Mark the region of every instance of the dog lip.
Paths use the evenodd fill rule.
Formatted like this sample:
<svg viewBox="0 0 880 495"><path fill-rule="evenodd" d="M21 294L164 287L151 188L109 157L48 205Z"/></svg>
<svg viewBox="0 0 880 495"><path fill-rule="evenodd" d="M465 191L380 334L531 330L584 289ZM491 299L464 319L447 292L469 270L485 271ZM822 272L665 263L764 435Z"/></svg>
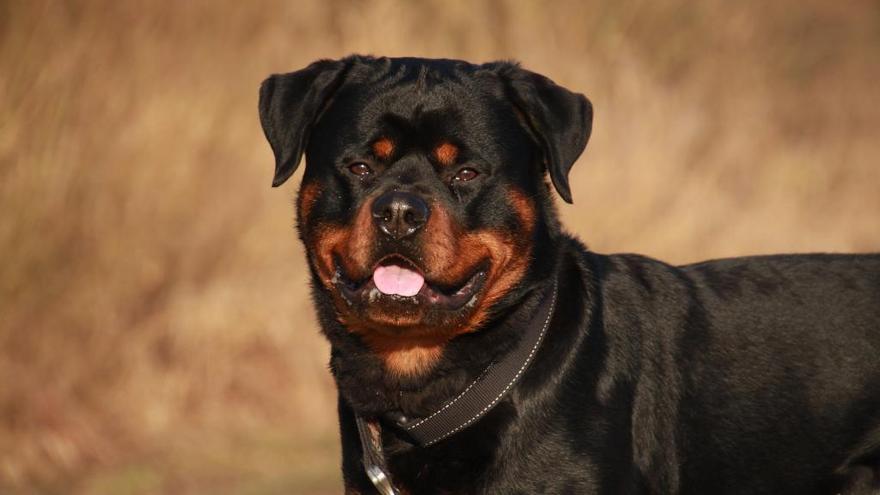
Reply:
<svg viewBox="0 0 880 495"><path fill-rule="evenodd" d="M435 309L458 310L472 302L485 283L489 269L488 260L479 264L463 282L455 286L439 286L426 280L419 292L412 296L405 296L394 294L385 294L379 291L371 277L356 281L351 280L346 274L341 264L337 262L333 281L343 298L350 304L361 302L368 304L375 304L384 302L412 305L426 305ZM403 256L396 254L392 254L384 257L376 263L376 267L397 264L409 269L419 270L415 264Z"/></svg>
<svg viewBox="0 0 880 495"><path fill-rule="evenodd" d="M370 280L370 275L357 280L351 278L351 276L347 274L343 268L343 265L338 255L333 254L333 263L335 270L331 282L335 285L340 286L344 286L353 291L359 290L361 288Z"/></svg>
<svg viewBox="0 0 880 495"><path fill-rule="evenodd" d="M479 268L475 271L472 276L468 278L466 282L454 292L450 293L446 293L429 288L428 300L431 304L449 309L458 309L471 303L482 288L487 278L487 270Z"/></svg>

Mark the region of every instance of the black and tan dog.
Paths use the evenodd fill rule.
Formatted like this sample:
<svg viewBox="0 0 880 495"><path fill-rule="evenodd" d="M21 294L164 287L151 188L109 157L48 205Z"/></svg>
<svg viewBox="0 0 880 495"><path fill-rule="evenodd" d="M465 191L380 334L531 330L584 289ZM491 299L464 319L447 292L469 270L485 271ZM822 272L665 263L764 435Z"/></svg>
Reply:
<svg viewBox="0 0 880 495"><path fill-rule="evenodd" d="M317 62L300 71L269 77L260 90L260 120L276 157L275 186L290 178L305 153L308 161L298 199L297 222L313 278L313 297L324 333L332 345L331 369L338 387L346 493L638 494L785 494L880 493L880 255L800 255L729 259L677 267L636 255L602 255L591 252L560 228L546 174L561 197L571 202L567 173L587 144L593 113L588 99L508 62L473 65L461 61L356 57Z"/></svg>

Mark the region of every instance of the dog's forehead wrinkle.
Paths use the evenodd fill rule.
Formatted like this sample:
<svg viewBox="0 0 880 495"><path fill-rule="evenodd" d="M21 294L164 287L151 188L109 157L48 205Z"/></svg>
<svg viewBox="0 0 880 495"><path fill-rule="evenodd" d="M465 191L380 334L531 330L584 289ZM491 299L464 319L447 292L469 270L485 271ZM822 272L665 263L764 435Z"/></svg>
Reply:
<svg viewBox="0 0 880 495"><path fill-rule="evenodd" d="M421 87L410 81L399 81L395 84L386 84L369 81L354 83L348 87L347 91L357 103L362 103L367 108L399 109L401 113L409 113L417 106L421 106L424 111L450 108L466 102L469 106L484 98L484 91L477 91L473 88L452 80L438 80L436 84Z"/></svg>
<svg viewBox="0 0 880 495"><path fill-rule="evenodd" d="M472 72L476 67L460 61L444 60L433 60L413 58L396 58L384 60L380 63L372 62L370 69L376 72L377 79L386 81L392 84L409 84L419 87L428 87L439 82L455 81L460 80L459 72L463 70Z"/></svg>

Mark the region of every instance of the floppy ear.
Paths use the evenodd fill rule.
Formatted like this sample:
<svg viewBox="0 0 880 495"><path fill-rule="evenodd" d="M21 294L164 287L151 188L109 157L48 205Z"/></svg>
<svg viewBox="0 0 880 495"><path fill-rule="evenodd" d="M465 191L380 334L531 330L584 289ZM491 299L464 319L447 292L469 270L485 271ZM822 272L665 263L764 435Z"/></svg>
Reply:
<svg viewBox="0 0 880 495"><path fill-rule="evenodd" d="M585 148L591 132L593 111L591 103L584 95L572 92L556 84L546 77L514 66L507 76L513 102L525 116L531 129L539 141L544 153L544 159L553 184L560 196L568 203L573 203L568 178L569 171Z"/></svg>
<svg viewBox="0 0 880 495"><path fill-rule="evenodd" d="M317 117L342 82L345 71L346 64L340 61L320 60L303 69L292 73L272 75L261 84L259 99L259 111L261 124L266 137L274 153L276 162L274 178L272 184L274 188L285 182L296 170L306 147L311 129Z"/></svg>

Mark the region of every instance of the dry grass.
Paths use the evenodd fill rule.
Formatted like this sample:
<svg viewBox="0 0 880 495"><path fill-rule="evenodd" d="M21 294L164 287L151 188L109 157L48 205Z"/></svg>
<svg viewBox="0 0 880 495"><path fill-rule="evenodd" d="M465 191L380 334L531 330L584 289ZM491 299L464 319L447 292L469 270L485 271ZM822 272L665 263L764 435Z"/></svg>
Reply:
<svg viewBox="0 0 880 495"><path fill-rule="evenodd" d="M562 208L569 226L598 251L638 251L673 261L777 251L863 251L880 249L880 58L880 9L871 1L700 2L526 1L453 2L317 1L302 2L165 2L0 2L0 328L0 493L338 493L334 392L325 367L327 347L318 336L307 299L305 266L292 226L292 186L270 190L271 157L256 118L256 88L266 74L298 68L317 58L359 53L455 57L479 60L511 58L591 97L597 112L591 147L573 173L576 206Z"/></svg>

